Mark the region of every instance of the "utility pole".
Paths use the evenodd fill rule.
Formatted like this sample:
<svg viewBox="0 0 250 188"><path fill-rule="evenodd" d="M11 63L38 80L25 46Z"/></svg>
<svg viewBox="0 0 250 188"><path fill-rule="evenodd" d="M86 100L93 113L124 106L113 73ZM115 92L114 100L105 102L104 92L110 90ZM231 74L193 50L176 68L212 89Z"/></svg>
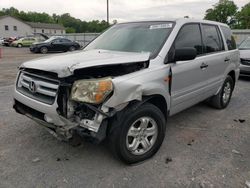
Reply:
<svg viewBox="0 0 250 188"><path fill-rule="evenodd" d="M109 27L109 0L107 0L107 24Z"/></svg>

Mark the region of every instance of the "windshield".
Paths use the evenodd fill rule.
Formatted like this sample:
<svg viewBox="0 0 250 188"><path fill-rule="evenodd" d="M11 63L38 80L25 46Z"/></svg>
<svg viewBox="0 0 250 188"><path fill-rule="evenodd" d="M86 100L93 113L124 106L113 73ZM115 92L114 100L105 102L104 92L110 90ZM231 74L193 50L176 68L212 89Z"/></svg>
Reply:
<svg viewBox="0 0 250 188"><path fill-rule="evenodd" d="M248 50L246 49L250 50L250 38L247 38L247 39L243 41L239 47L240 50Z"/></svg>
<svg viewBox="0 0 250 188"><path fill-rule="evenodd" d="M174 25L172 22L144 22L140 23L134 23L118 24L112 27L105 32L88 45L84 50L99 49L127 52L150 52L152 56L156 55L163 45L170 34Z"/></svg>
<svg viewBox="0 0 250 188"><path fill-rule="evenodd" d="M43 42L50 42L54 40L55 39L59 38L60 37L55 37L53 36L48 39Z"/></svg>

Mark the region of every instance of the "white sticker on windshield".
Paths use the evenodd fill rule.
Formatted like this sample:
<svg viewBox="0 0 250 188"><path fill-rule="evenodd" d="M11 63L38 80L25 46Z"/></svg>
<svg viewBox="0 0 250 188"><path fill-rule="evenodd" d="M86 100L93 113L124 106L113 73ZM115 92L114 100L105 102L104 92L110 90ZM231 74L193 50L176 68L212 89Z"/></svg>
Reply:
<svg viewBox="0 0 250 188"><path fill-rule="evenodd" d="M159 29L168 28L172 28L173 24L171 23L166 24L152 25L151 24L150 29Z"/></svg>

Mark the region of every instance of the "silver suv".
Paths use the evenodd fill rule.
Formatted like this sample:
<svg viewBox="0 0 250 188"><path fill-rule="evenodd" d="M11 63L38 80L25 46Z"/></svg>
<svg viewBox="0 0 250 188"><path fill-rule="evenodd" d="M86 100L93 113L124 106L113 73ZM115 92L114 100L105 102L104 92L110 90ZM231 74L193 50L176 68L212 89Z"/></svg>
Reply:
<svg viewBox="0 0 250 188"><path fill-rule="evenodd" d="M86 137L95 142L100 142L107 137L111 148L115 155L128 164L139 162L151 157L159 150L164 138L167 118L191 106L207 99L214 108L223 109L228 106L239 74L239 54L228 26L221 23L200 20L178 19L179 20L134 22L118 24L113 26L90 43L83 51L48 57L23 63L18 74L14 94L14 107L17 112L27 116L40 124L60 140L72 141L77 137Z"/></svg>

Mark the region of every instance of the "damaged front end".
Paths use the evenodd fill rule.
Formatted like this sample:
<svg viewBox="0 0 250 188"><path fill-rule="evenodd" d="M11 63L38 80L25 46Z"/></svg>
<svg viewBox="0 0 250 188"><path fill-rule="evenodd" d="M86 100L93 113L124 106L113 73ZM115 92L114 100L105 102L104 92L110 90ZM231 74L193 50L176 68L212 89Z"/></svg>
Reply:
<svg viewBox="0 0 250 188"><path fill-rule="evenodd" d="M105 137L109 119L120 109L112 108L103 105L107 100L111 98L116 87L111 81L117 77L139 71L148 67L148 61L144 62L141 62L90 67L74 70L73 75L63 78L59 78L54 74L49 72L26 68L20 69L19 78L16 85L16 89L14 97L15 101L14 107L16 111L29 117L45 127L55 136L61 140L69 140L75 134L86 137L95 138L95 141L102 141Z"/></svg>

